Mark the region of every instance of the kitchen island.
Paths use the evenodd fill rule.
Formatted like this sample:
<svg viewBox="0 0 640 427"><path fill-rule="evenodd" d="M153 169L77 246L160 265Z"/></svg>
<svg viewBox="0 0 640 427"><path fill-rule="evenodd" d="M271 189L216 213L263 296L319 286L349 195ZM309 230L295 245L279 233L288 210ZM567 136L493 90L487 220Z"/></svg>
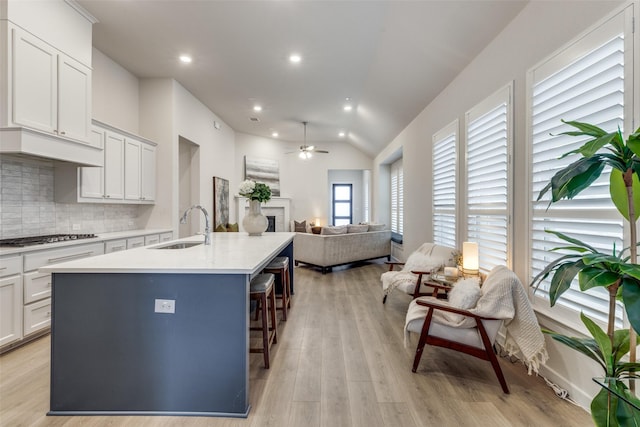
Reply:
<svg viewBox="0 0 640 427"><path fill-rule="evenodd" d="M291 284L293 288L293 233L269 233L256 237L241 233L213 233L211 246L202 244L203 236L195 236L177 241L43 267L40 271L53 273L53 301L50 415L129 414L188 415L246 417L250 409L248 372L249 320L249 281L276 256L289 256ZM186 247L174 249L163 248L183 241Z"/></svg>

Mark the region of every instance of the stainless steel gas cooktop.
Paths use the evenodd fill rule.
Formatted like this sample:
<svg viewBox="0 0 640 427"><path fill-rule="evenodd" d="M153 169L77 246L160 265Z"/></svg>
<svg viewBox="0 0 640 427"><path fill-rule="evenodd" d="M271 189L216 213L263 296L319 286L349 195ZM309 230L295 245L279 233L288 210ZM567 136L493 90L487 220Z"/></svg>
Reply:
<svg viewBox="0 0 640 427"><path fill-rule="evenodd" d="M5 239L0 239L0 246L9 247L21 247L42 244L60 242L74 240L93 238L98 237L94 234L56 234L52 235L36 236Z"/></svg>

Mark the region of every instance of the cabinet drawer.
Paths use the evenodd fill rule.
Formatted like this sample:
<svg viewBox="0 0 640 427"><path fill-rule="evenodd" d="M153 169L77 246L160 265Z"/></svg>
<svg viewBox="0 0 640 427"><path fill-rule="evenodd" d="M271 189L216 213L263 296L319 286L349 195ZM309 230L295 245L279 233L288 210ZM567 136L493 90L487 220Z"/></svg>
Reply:
<svg viewBox="0 0 640 427"><path fill-rule="evenodd" d="M122 240L117 240L109 241L105 242L105 253L110 253L125 250L127 249L127 243L126 239L120 239Z"/></svg>
<svg viewBox="0 0 640 427"><path fill-rule="evenodd" d="M24 274L23 291L24 289L24 304L27 304L47 298L51 296L51 273L44 273L32 272Z"/></svg>
<svg viewBox="0 0 640 427"><path fill-rule="evenodd" d="M145 240L144 236L138 236L140 237L135 237L127 239L127 249L130 249L144 246L145 244Z"/></svg>
<svg viewBox="0 0 640 427"><path fill-rule="evenodd" d="M144 237L144 245L146 246L158 244L160 241L160 236L158 235L149 235Z"/></svg>
<svg viewBox="0 0 640 427"><path fill-rule="evenodd" d="M99 243L77 245L55 249L51 249L35 252L24 254L24 272L32 271L49 264L54 264L97 255L104 253L104 246L102 242Z"/></svg>
<svg viewBox="0 0 640 427"><path fill-rule="evenodd" d="M22 256L18 255L19 256L9 256L0 258L0 277L10 276L13 275L18 274L22 272Z"/></svg>
<svg viewBox="0 0 640 427"><path fill-rule="evenodd" d="M52 311L51 310L51 299L49 298L42 301L32 303L24 307L24 331L24 336L26 336L42 329L50 327Z"/></svg>
<svg viewBox="0 0 640 427"><path fill-rule="evenodd" d="M168 233L164 233L160 234L160 242L165 242L169 241L173 239L173 233L171 232L166 232Z"/></svg>

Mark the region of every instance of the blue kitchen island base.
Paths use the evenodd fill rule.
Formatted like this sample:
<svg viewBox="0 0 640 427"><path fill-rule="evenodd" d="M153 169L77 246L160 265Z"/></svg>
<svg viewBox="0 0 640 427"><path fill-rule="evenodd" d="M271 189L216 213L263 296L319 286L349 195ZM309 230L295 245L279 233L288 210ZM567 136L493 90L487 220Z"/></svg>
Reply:
<svg viewBox="0 0 640 427"><path fill-rule="evenodd" d="M86 273L54 273L53 304L50 415L145 414L246 417L249 411L248 356L248 297L249 275L227 274L169 274L147 273L98 274ZM175 301L175 314L154 312L156 299Z"/></svg>

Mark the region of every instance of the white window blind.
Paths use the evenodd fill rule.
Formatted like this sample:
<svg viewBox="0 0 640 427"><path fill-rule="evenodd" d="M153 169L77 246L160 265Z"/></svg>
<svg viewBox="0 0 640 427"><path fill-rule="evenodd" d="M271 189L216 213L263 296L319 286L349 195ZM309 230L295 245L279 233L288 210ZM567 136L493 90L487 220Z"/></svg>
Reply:
<svg viewBox="0 0 640 427"><path fill-rule="evenodd" d="M457 151L456 147L457 141L458 124L457 119L433 136L433 235L434 243L457 248L456 241L456 201Z"/></svg>
<svg viewBox="0 0 640 427"><path fill-rule="evenodd" d="M547 61L531 72L531 175L531 202L532 206L530 272L533 277L562 254L549 249L566 244L543 230L548 229L567 234L593 246L602 252L611 253L614 243L619 250L623 242L623 221L610 201L609 188L609 167L595 183L572 200L563 200L548 207L550 192L540 202L536 201L540 191L557 171L578 159L578 154L559 159L561 155L582 145L587 138L554 135L574 129L562 123L560 119L592 123L608 131L623 127L625 112L625 59L624 14L621 13ZM608 293L601 287L585 292L580 291L576 279L569 290L565 292L557 304L578 311L605 322L608 311ZM536 294L547 298L549 278ZM623 309L617 309L617 327L623 325Z"/></svg>
<svg viewBox="0 0 640 427"><path fill-rule="evenodd" d="M391 231L401 235L403 234L403 197L404 192L403 185L403 173L402 158L391 165Z"/></svg>
<svg viewBox="0 0 640 427"><path fill-rule="evenodd" d="M479 265L481 270L490 271L495 265L509 265L510 235L510 213L509 192L511 129L511 103L510 98L511 84L487 99L471 110L466 115L467 132L466 147L467 166L466 170L467 190L467 240L479 243Z"/></svg>

